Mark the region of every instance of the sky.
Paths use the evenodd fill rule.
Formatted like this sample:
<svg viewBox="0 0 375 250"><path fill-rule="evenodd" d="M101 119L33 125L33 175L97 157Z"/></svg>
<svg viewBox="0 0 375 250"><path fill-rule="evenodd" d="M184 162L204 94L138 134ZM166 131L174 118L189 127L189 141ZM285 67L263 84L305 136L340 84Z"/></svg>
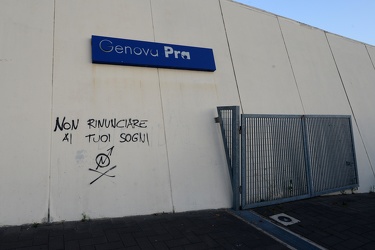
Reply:
<svg viewBox="0 0 375 250"><path fill-rule="evenodd" d="M375 46L375 0L233 0L235 1L273 13L285 17L289 18L314 27L322 29L326 31L346 37Z"/></svg>

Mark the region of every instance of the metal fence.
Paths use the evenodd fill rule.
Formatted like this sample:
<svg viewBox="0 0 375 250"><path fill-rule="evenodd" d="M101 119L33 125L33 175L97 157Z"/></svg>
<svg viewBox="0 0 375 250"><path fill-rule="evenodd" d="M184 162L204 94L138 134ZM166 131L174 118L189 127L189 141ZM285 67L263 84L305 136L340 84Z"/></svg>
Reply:
<svg viewBox="0 0 375 250"><path fill-rule="evenodd" d="M279 200L283 202L303 198L307 198L309 194L308 186L307 165L304 149L303 127L299 116L265 116L243 115L241 124L242 128L241 143L242 197L242 204L243 208L251 207L256 204L256 206L272 204Z"/></svg>
<svg viewBox="0 0 375 250"><path fill-rule="evenodd" d="M240 117L238 107L219 107L218 111L228 163L232 179L234 199L233 208L249 208L268 205L306 198L332 192L358 187L358 177L350 116L307 116L285 115L241 115L241 128L234 116ZM241 145L238 137L239 131L241 131ZM236 159L241 155L241 163ZM241 164L241 172L237 170Z"/></svg>
<svg viewBox="0 0 375 250"><path fill-rule="evenodd" d="M352 188L358 186L358 177L354 145L352 133L352 128L350 116L306 116L304 120L306 124L307 146L311 171L312 187L312 193L315 195Z"/></svg>

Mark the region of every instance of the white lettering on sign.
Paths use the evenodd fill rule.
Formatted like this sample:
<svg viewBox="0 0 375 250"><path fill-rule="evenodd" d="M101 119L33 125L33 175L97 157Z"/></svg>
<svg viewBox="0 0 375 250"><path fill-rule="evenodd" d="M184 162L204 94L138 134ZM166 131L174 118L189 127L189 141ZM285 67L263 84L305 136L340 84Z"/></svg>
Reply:
<svg viewBox="0 0 375 250"><path fill-rule="evenodd" d="M143 55L147 56L150 55L154 57L158 57L159 55L158 50L155 50L147 48L134 47L117 45L113 45L112 41L111 41L107 39L103 39L105 40L101 40L99 44L99 48L104 52L109 53L113 52L113 51L119 54L134 54L138 56Z"/></svg>
<svg viewBox="0 0 375 250"><path fill-rule="evenodd" d="M159 52L157 49L153 49L141 47L135 47L118 45L114 45L112 41L108 39L104 39L100 41L99 46L100 50L106 53L110 53L114 52L118 54L127 54L141 56L147 56L149 55L153 57L159 57ZM191 59L190 54L191 53L187 51L183 51L175 50L173 47L169 46L164 46L164 54L165 58L169 58L182 59L190 60Z"/></svg>
<svg viewBox="0 0 375 250"><path fill-rule="evenodd" d="M182 59L186 59L190 60L190 53L186 51L182 51L174 50L172 47L168 46L164 46L165 56L167 58L169 58L170 55L174 55L174 58L178 59L179 57L180 54Z"/></svg>

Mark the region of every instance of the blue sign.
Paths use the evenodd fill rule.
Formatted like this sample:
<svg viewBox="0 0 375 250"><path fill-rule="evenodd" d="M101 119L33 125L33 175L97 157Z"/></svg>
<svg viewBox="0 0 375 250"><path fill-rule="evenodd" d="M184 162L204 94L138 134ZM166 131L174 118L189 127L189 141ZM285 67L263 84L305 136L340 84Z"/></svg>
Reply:
<svg viewBox="0 0 375 250"><path fill-rule="evenodd" d="M181 69L207 71L215 71L216 68L212 49L169 44L132 40L107 37L97 36L92 35L92 63L124 65L150 67Z"/></svg>

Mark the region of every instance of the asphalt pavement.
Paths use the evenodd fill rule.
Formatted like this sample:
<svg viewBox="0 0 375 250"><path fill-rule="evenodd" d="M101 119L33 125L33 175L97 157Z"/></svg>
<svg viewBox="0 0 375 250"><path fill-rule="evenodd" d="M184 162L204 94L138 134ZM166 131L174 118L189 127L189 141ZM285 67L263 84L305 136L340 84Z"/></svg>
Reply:
<svg viewBox="0 0 375 250"><path fill-rule="evenodd" d="M178 213L170 213L95 220L26 225L6 227L0 227L0 249L83 249L103 250L107 249L344 249L375 249L375 193L367 194L351 194L331 196L325 196L248 210L236 211L225 209ZM290 225L282 225L284 219L287 223L290 217L298 221ZM270 218L270 216L282 214L279 221Z"/></svg>

